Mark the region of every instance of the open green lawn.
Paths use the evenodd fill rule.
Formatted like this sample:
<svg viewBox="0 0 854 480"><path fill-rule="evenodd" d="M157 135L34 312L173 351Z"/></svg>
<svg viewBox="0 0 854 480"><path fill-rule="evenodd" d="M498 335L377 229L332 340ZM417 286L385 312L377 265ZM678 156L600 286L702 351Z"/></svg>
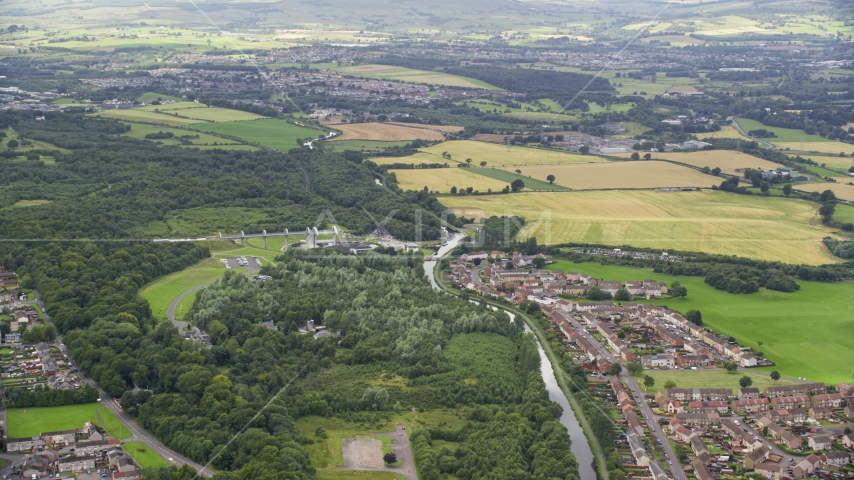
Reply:
<svg viewBox="0 0 854 480"><path fill-rule="evenodd" d="M853 284L798 281L801 288L798 292L784 293L762 289L757 294L739 295L717 290L705 284L701 277L676 277L653 273L650 269L638 269L594 263L582 263L558 262L549 268L585 273L592 276L612 280L655 279L669 283L678 279L688 290L688 296L680 299L663 299L640 302L663 305L683 313L694 308L702 313L704 325L722 334L734 336L740 344L763 352L767 358L775 362L777 366L759 369L769 371L776 369L784 376L805 378L826 383L851 382L854 365L854 288Z"/></svg>
<svg viewBox="0 0 854 480"><path fill-rule="evenodd" d="M818 135L808 135L802 130L768 126L754 120L742 118L738 118L737 121L740 127L747 133L752 130L764 129L776 133L776 138L763 138L770 143L783 142L826 142L829 140Z"/></svg>
<svg viewBox="0 0 854 480"><path fill-rule="evenodd" d="M208 259L196 265L159 279L143 287L140 292L140 296L149 301L154 318L165 318L169 304L182 293L193 287L221 277L225 273L226 269L222 262L215 259ZM194 294L190 294L183 299L183 313L188 312L193 303ZM181 309L176 311L176 318L182 318ZM241 271L244 269L236 269Z"/></svg>
<svg viewBox="0 0 854 480"><path fill-rule="evenodd" d="M54 407L18 409L9 409L6 414L7 420L7 437L18 438L36 436L44 432L67 430L81 428L88 420L96 425L101 426L96 413L97 410L106 425L102 425L115 438L126 438L130 436L128 429L120 429L120 423L112 413L100 403L85 404Z"/></svg>
<svg viewBox="0 0 854 480"><path fill-rule="evenodd" d="M301 127L281 120L271 119L260 119L262 120L226 122L193 126L194 129L242 138L247 141L266 146L284 152L298 147L296 138L316 138L323 133L317 130Z"/></svg>
<svg viewBox="0 0 854 480"><path fill-rule="evenodd" d="M157 142L161 142L166 145L182 145L178 138L184 136L197 136L200 138L187 138L193 145L186 145L190 147L198 147L213 146L215 142L219 146L225 144L234 145L238 143L233 140L199 132L146 124L130 122L121 122L130 126L131 130L121 135L139 139L145 139L147 135L161 133L172 133L175 137L163 139L151 139L151 141Z"/></svg>
<svg viewBox="0 0 854 480"><path fill-rule="evenodd" d="M138 109L124 109L122 110L104 110L95 114L96 115L107 117L119 120L125 120L135 122L142 122L178 126L200 123L201 120L178 117L163 113Z"/></svg>
<svg viewBox="0 0 854 480"><path fill-rule="evenodd" d="M150 468L157 468L167 466L168 462L159 455L144 444L139 442L130 442L122 444L122 446L127 453L130 454L143 469Z"/></svg>
<svg viewBox="0 0 854 480"><path fill-rule="evenodd" d="M750 377L753 382L752 386L761 389L769 386L780 385L787 385L795 382L783 380L775 382L766 374L740 371L731 374L721 369L714 370L686 370L682 371L676 370L644 370L644 375L652 376L655 380L654 386L647 390L651 392L664 391L664 383L671 380L675 382L678 388L730 388L736 391L740 388L739 381L745 375Z"/></svg>

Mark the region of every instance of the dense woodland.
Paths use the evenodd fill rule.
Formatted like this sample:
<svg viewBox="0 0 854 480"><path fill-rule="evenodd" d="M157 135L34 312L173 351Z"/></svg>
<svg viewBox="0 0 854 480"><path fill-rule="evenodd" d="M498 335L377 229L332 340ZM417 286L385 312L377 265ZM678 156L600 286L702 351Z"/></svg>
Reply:
<svg viewBox="0 0 854 480"><path fill-rule="evenodd" d="M556 420L562 409L550 401L538 373L540 359L533 341L506 315L432 290L420 272L420 256L401 259L371 255L364 258L336 255L310 261L290 253L275 267L264 267L271 280L252 282L240 274L228 272L222 280L200 290L189 318L210 332L214 345L209 351L181 339L169 324L143 330L119 315L100 318L89 329L69 331L65 337L72 354L91 377L120 396L124 410L173 449L204 464L275 394L282 393L214 462L214 467L226 471L218 479L313 478L314 471L303 448L307 440L294 426L295 419L310 415L374 418L402 408L469 407L468 422L460 431L450 433L460 445L455 454L434 455L422 442L430 443L433 432L416 432L412 439L424 478L437 480L440 472L453 472L460 478L578 478L567 432ZM311 318L344 336L316 339L295 330ZM383 372L386 377L402 376L404 383L376 391L365 381L364 372ZM279 328L275 332L258 325L258 320L273 320ZM489 456L504 457L496 470ZM131 384L147 389L133 394ZM370 394L383 401L365 401ZM297 382L283 389L293 377Z"/></svg>

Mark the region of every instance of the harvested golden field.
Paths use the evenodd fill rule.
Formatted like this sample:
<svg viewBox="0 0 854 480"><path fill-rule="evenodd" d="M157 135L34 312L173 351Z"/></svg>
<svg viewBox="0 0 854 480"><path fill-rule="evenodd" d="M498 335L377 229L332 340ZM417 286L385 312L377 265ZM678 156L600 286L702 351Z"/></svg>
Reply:
<svg viewBox="0 0 854 480"><path fill-rule="evenodd" d="M793 189L809 192L822 192L826 190L830 190L833 191L837 198L854 202L854 185L849 185L837 183L810 183L793 185ZM844 181L847 182L854 182L854 177L850 177ZM840 177L840 181L844 180Z"/></svg>
<svg viewBox="0 0 854 480"><path fill-rule="evenodd" d="M412 128L396 125L384 123L361 123L357 124L344 124L336 125L336 129L341 130L343 134L332 138L328 141L355 140L394 141L407 141L419 139L426 140L443 140L444 136L440 132L418 128Z"/></svg>
<svg viewBox="0 0 854 480"><path fill-rule="evenodd" d="M738 138L743 139L747 141L752 141L749 138L741 135L734 127L727 125L721 127L719 131L700 133L696 136L701 139L706 138Z"/></svg>
<svg viewBox="0 0 854 480"><path fill-rule="evenodd" d="M487 161L487 167L504 165L509 166L582 163L606 162L606 160L597 156L585 155L524 147L510 147L509 151L505 145L467 140L446 142L423 149L420 151L435 155L437 164L442 162L442 152L451 154L451 161L463 162L468 158L472 158L472 165L478 166L483 161ZM406 157L398 159L403 162Z"/></svg>
<svg viewBox="0 0 854 480"><path fill-rule="evenodd" d="M458 168L456 166L458 162L451 160L444 159L440 155L436 155L424 152L420 152L413 155L402 157L372 157L369 160L379 165L404 164L412 164L416 165L425 164L447 164L451 167ZM426 169L419 169L419 171L426 171Z"/></svg>
<svg viewBox="0 0 854 480"><path fill-rule="evenodd" d="M577 190L674 187L710 187L721 182L721 178L702 173L690 168L663 161L630 161L604 163L565 165L541 165L518 167L522 175L547 182L547 175L553 175L557 178L553 183ZM513 167L503 167L504 170L515 171Z"/></svg>
<svg viewBox="0 0 854 480"><path fill-rule="evenodd" d="M838 154L842 152L849 156L854 152L854 145L846 143L831 141L825 141L821 142L803 142L803 151L808 152L813 152L831 154ZM801 151L801 142L775 142L774 139L767 139L779 149L784 150L788 148L793 151Z"/></svg>
<svg viewBox="0 0 854 480"><path fill-rule="evenodd" d="M449 168L392 170L397 177L400 188L404 190L422 190L425 186L431 191L449 193L452 186L464 189L471 187L476 191L487 192L490 188L494 191L499 191L509 184L508 183L471 172L469 169L460 168L453 165Z"/></svg>
<svg viewBox="0 0 854 480"><path fill-rule="evenodd" d="M435 125L415 123L393 122L387 122L388 124L401 126L414 128L418 128L443 132L455 133L464 130L464 127L459 126L439 125Z"/></svg>
<svg viewBox="0 0 854 480"><path fill-rule="evenodd" d="M542 192L481 196L452 196L439 198L444 205L468 217L483 215L520 215L529 221L521 233L521 237L535 236L540 243L552 244L578 242L645 247L666 251L671 249L741 256L792 263L822 264L840 261L826 250L821 239L829 233L824 227L809 225L816 212L816 206L802 200L739 195L716 191L676 192L647 191Z"/></svg>
<svg viewBox="0 0 854 480"><path fill-rule="evenodd" d="M655 154L657 159L674 161L701 168L707 166L711 169L716 167L721 168L722 172L730 174L736 174L736 169L751 168L762 168L768 170L773 170L782 165L743 153L730 150L706 150L708 151L685 152L660 152ZM618 154L622 157L628 157L632 154Z"/></svg>

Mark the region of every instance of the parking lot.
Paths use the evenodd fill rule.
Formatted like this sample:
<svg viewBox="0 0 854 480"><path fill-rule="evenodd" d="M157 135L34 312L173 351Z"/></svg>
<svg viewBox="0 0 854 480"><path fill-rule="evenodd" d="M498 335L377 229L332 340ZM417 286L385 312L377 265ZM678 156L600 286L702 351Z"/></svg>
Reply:
<svg viewBox="0 0 854 480"><path fill-rule="evenodd" d="M244 268L247 273L255 273L259 271L262 265L261 260L256 257L236 257L234 258L220 259L227 269L238 268Z"/></svg>

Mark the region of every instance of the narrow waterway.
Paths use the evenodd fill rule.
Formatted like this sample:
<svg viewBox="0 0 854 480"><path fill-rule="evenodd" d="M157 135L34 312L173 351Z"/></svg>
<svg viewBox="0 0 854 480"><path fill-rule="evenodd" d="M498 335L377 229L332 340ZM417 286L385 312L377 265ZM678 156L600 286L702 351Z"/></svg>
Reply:
<svg viewBox="0 0 854 480"><path fill-rule="evenodd" d="M553 367L542 346L538 340L537 345L541 361L541 374L551 400L559 404L563 409L563 413L559 420L567 429L572 441L571 450L579 464L579 473L581 480L596 480L597 476L593 466L595 457L580 424L577 419L566 397L560 387L555 376ZM465 235L459 233L453 235L448 241L446 246L441 248L434 258L439 258L457 246ZM437 260L426 260L424 264L424 269L434 289L439 289L434 277L434 270ZM508 315L515 321L515 315L507 310ZM525 331L530 333L529 327L525 324Z"/></svg>

